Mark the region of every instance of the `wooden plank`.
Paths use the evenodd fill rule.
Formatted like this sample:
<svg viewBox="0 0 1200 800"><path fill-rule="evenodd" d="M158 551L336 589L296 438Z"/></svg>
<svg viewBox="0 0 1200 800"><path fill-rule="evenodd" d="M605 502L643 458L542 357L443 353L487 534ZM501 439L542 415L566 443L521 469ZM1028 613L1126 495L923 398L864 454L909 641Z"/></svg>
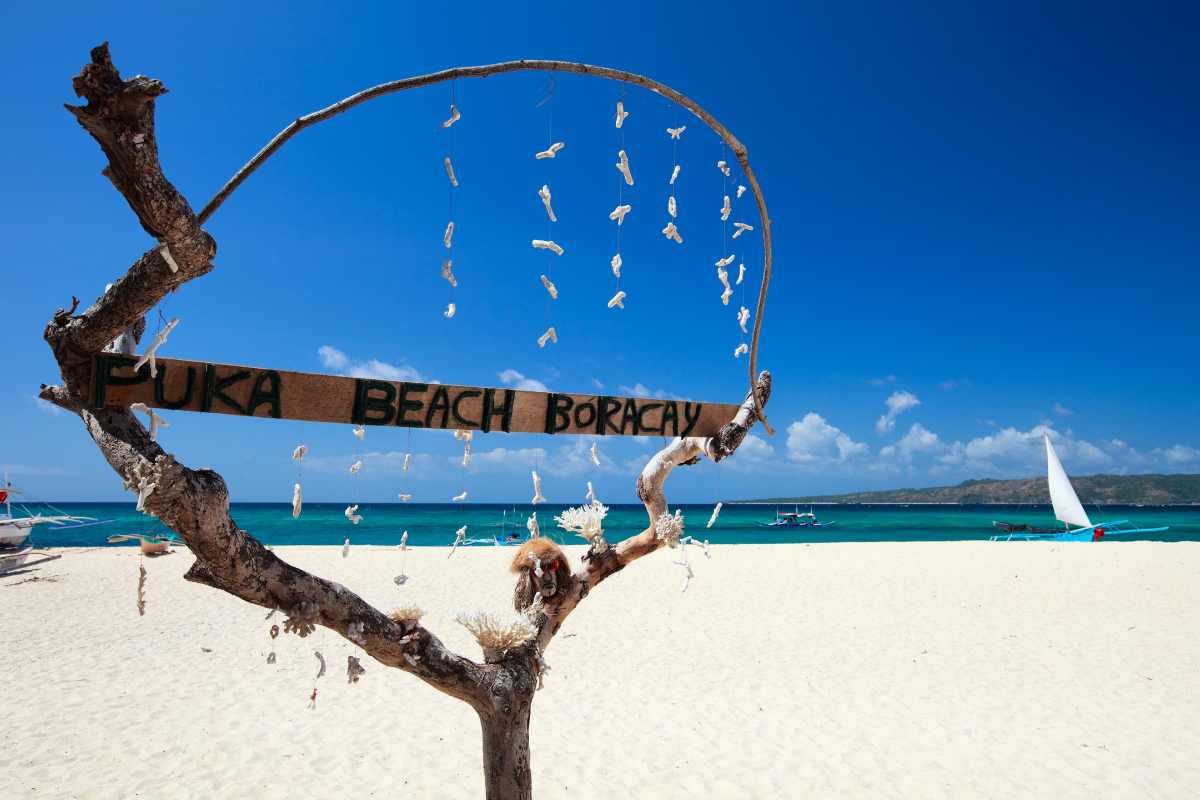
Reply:
<svg viewBox="0 0 1200 800"><path fill-rule="evenodd" d="M323 375L163 358L157 359L157 376L152 379L148 364L134 372L134 357L105 353L94 358L88 394L94 407L122 407L139 402L155 408L295 420L402 427L563 434L685 436L712 436L736 415L739 405L599 395L566 394Z"/></svg>

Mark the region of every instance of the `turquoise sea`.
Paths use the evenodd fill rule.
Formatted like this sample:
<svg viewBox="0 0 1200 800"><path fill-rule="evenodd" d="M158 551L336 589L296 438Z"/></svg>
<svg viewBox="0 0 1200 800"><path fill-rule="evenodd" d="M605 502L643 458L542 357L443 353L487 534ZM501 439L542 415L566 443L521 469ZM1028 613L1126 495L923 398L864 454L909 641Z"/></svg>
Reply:
<svg viewBox="0 0 1200 800"><path fill-rule="evenodd" d="M1053 521L1049 506L865 505L832 505L812 507L821 522L837 522L831 528L765 528L757 523L772 521L776 505L726 505L713 528L705 530L712 505L681 505L688 534L722 544L753 543L980 540L991 536L993 520L1050 526ZM525 535L524 520L535 507L524 504L362 504L357 512L364 518L357 527L347 522L342 504L305 503L301 519L292 519L290 505L279 503L234 503L231 512L238 525L268 545L338 545L348 536L356 544L396 545L406 529L412 546L449 546L456 530L465 523L470 538L486 539L511 533ZM103 546L108 535L120 533L152 533L166 530L158 520L137 513L132 503L61 503L54 506L64 512L111 522L68 530L39 525L30 541L38 546ZM1165 541L1200 541L1200 506L1172 507L1120 507L1088 508L1092 521L1128 519L1144 527L1170 526L1170 531L1147 538ZM647 520L642 505L612 505L604 527L611 540L643 530ZM556 528L552 520L565 506L544 503L536 508L542 532L570 544L583 541ZM30 507L31 511L53 512L47 507Z"/></svg>

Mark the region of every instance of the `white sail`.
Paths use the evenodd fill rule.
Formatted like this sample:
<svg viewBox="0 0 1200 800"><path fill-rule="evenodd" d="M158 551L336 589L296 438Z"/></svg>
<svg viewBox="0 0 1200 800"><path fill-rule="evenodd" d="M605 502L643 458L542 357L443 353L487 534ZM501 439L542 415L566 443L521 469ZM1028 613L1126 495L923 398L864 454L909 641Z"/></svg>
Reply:
<svg viewBox="0 0 1200 800"><path fill-rule="evenodd" d="M1048 436L1043 434L1046 448L1049 492L1056 519L1070 525L1086 528L1092 525L1077 496Z"/></svg>

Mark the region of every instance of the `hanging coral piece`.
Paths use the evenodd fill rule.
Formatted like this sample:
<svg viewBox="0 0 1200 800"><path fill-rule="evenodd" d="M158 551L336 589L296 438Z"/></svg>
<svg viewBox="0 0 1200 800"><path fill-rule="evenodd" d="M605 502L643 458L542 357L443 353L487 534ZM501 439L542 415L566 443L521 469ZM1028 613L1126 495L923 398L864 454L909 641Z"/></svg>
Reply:
<svg viewBox="0 0 1200 800"><path fill-rule="evenodd" d="M557 153L565 147L565 142L554 142L548 149L536 153L535 158L537 159L556 158Z"/></svg>
<svg viewBox="0 0 1200 800"><path fill-rule="evenodd" d="M145 352L132 367L135 372L148 362L150 366L150 374L152 378L157 377L156 355L159 348L166 343L169 335L180 322L180 318L173 318L157 333Z"/></svg>
<svg viewBox="0 0 1200 800"><path fill-rule="evenodd" d="M347 507L344 511L344 515L353 525L357 525L364 518L360 515L356 514L359 506L356 504ZM347 545L349 540L347 539Z"/></svg>
<svg viewBox="0 0 1200 800"><path fill-rule="evenodd" d="M456 122L461 119L461 115L455 104L452 103L450 107L450 117L442 123L442 128L449 128Z"/></svg>
<svg viewBox="0 0 1200 800"><path fill-rule="evenodd" d="M668 203L667 208L669 215L673 218L677 218L677 209L676 198L672 194L668 199Z"/></svg>
<svg viewBox="0 0 1200 800"><path fill-rule="evenodd" d="M562 514L554 518L560 527L577 535L589 541L592 550L599 554L608 550L608 544L603 535L602 523L609 509L596 501L588 505L579 507L568 508Z"/></svg>
<svg viewBox="0 0 1200 800"><path fill-rule="evenodd" d="M551 193L549 189L548 184L544 184L539 191L538 194L543 203L549 219L552 223L558 221L551 205Z"/></svg>
<svg viewBox="0 0 1200 800"><path fill-rule="evenodd" d="M353 434L359 441L363 441L365 436L365 426L361 425L353 427Z"/></svg>
<svg viewBox="0 0 1200 800"><path fill-rule="evenodd" d="M558 295L558 291L554 283L543 273L540 278L543 285L546 289L552 299L557 299Z"/></svg>
<svg viewBox="0 0 1200 800"><path fill-rule="evenodd" d="M348 683L357 683L361 676L365 673L365 669L361 664L358 658L354 656L348 656L347 671Z"/></svg>
<svg viewBox="0 0 1200 800"><path fill-rule="evenodd" d="M460 502L466 500L469 493L465 490L458 495L457 495L452 498L452 502Z"/></svg>
<svg viewBox="0 0 1200 800"><path fill-rule="evenodd" d="M743 333L747 333L746 324L749 318L749 311L747 307L742 306L738 312L737 319L739 325Z"/></svg>
<svg viewBox="0 0 1200 800"><path fill-rule="evenodd" d="M459 545L465 543L467 531L467 527L465 524L455 532L455 539L452 544L449 552L447 558L451 557Z"/></svg>
<svg viewBox="0 0 1200 800"><path fill-rule="evenodd" d="M747 231L752 231L755 229L751 225L739 222L735 222L734 225L735 230L731 237L734 239L738 238L743 233Z"/></svg>
<svg viewBox="0 0 1200 800"><path fill-rule="evenodd" d="M744 185L739 184L737 188L736 194L736 198L740 199L748 189Z"/></svg>
<svg viewBox="0 0 1200 800"><path fill-rule="evenodd" d="M715 506L708 522L705 528L711 528L717 520L723 506L723 502L718 502Z"/></svg>
<svg viewBox="0 0 1200 800"><path fill-rule="evenodd" d="M665 512L657 518L654 525L656 538L664 542L668 547L673 548L678 546L680 536L684 527L684 522L681 511L677 509L673 516L670 512Z"/></svg>
<svg viewBox="0 0 1200 800"><path fill-rule="evenodd" d="M737 278L734 285L738 285L742 284L745 276L745 267L744 263L739 263L739 269Z"/></svg>
<svg viewBox="0 0 1200 800"><path fill-rule="evenodd" d="M535 505L542 502L545 502L545 498L542 493L541 486L541 481L540 477L536 471L532 471L531 474L534 491L534 495L530 503Z"/></svg>
<svg viewBox="0 0 1200 800"><path fill-rule="evenodd" d="M408 493L399 493L398 498L403 502L408 502L412 499L412 494Z"/></svg>
<svg viewBox="0 0 1200 800"><path fill-rule="evenodd" d="M551 325L537 340L538 345L541 349L545 347L547 341L552 341L557 344L558 339L555 327Z"/></svg>
<svg viewBox="0 0 1200 800"><path fill-rule="evenodd" d="M610 261L612 271L615 277L620 278L621 274L622 260L620 253L616 253Z"/></svg>
<svg viewBox="0 0 1200 800"><path fill-rule="evenodd" d="M158 251L173 274L178 273L179 267L171 253L168 245L164 242L159 246Z"/></svg>
<svg viewBox="0 0 1200 800"><path fill-rule="evenodd" d="M598 455L597 448L598 443L594 441L591 446L590 451L590 457L593 464L598 467L601 465Z"/></svg>
<svg viewBox="0 0 1200 800"><path fill-rule="evenodd" d="M293 518L297 518L301 515L302 507L302 495L301 484L297 482L294 485L294 489L292 501L292 512Z"/></svg>
<svg viewBox="0 0 1200 800"><path fill-rule="evenodd" d="M452 259L446 259L441 266L441 275L453 288L457 288L457 280L452 271L453 263Z"/></svg>
<svg viewBox="0 0 1200 800"><path fill-rule="evenodd" d="M564 249L554 241L550 240L533 239L532 242L532 246L536 249L542 249L549 250L560 256L564 254Z"/></svg>
<svg viewBox="0 0 1200 800"><path fill-rule="evenodd" d="M306 445L302 444L295 448L292 454L292 459L301 462L307 453L309 449Z"/></svg>
<svg viewBox="0 0 1200 800"><path fill-rule="evenodd" d="M627 185L632 186L635 184L630 170L628 157L625 150L621 149L618 153L618 163L614 165L622 174Z"/></svg>
<svg viewBox="0 0 1200 800"><path fill-rule="evenodd" d="M537 519L536 512L533 512L527 519L526 525L530 538L536 538L540 537L540 531Z"/></svg>
<svg viewBox="0 0 1200 800"><path fill-rule="evenodd" d="M673 186L679 175L681 171L681 165L675 165L672 172L671 176L669 180L669 185Z"/></svg>
<svg viewBox="0 0 1200 800"><path fill-rule="evenodd" d="M748 352L748 346L744 343L740 343L736 349L735 347L734 356L736 358L740 357L739 356Z"/></svg>
<svg viewBox="0 0 1200 800"><path fill-rule="evenodd" d="M443 239L444 246L448 249L452 248L452 241L455 228L455 223L451 220L447 225Z"/></svg>
<svg viewBox="0 0 1200 800"><path fill-rule="evenodd" d="M683 244L683 239L678 230L674 222L673 221L667 223L666 227L662 230L662 234L667 238L674 241L679 244Z"/></svg>
<svg viewBox="0 0 1200 800"><path fill-rule="evenodd" d="M720 159L717 163L717 168L727 177L731 176L731 171L729 166L726 161Z"/></svg>
<svg viewBox="0 0 1200 800"><path fill-rule="evenodd" d="M139 616L144 616L146 606L145 589L147 578L147 573L143 564L139 563L139 577L137 591L137 596L136 605L138 610Z"/></svg>
<svg viewBox="0 0 1200 800"><path fill-rule="evenodd" d="M722 304L726 306L733 292L728 281L728 272L721 266L717 266L717 276L724 288L721 297Z"/></svg>
<svg viewBox="0 0 1200 800"><path fill-rule="evenodd" d="M448 319L450 319L454 317L456 313L456 304L452 302L448 304L447 310L443 312L443 316Z"/></svg>
<svg viewBox="0 0 1200 800"><path fill-rule="evenodd" d="M628 214L631 210L631 204L624 204L622 205L618 205L609 215L609 219L617 222L618 226L622 225L626 214Z"/></svg>
<svg viewBox="0 0 1200 800"><path fill-rule="evenodd" d="M617 129L621 129L624 121L629 115L629 113L625 111L624 106L622 101L618 101L616 105L615 126Z"/></svg>
<svg viewBox="0 0 1200 800"><path fill-rule="evenodd" d="M363 464L362 460L358 460L351 465L349 470L352 475L357 475L362 468Z"/></svg>
<svg viewBox="0 0 1200 800"><path fill-rule="evenodd" d="M620 289L608 302L607 306L610 310L614 307L624 309L623 303L626 296L626 292Z"/></svg>
<svg viewBox="0 0 1200 800"><path fill-rule="evenodd" d="M399 548L402 552L407 551L408 531L404 530L399 544Z"/></svg>
<svg viewBox="0 0 1200 800"><path fill-rule="evenodd" d="M666 131L670 136L670 138L676 140L680 139L682 133L686 130L686 126L681 126L677 128L667 128Z"/></svg>
<svg viewBox="0 0 1200 800"><path fill-rule="evenodd" d="M471 457L471 442L469 439L464 442L464 449L461 464L465 468L470 465Z"/></svg>
<svg viewBox="0 0 1200 800"><path fill-rule="evenodd" d="M728 220L732 209L730 198L728 195L724 195L723 204L720 213L720 217L722 221Z"/></svg>
<svg viewBox="0 0 1200 800"><path fill-rule="evenodd" d="M347 558L349 553L350 547L350 538L346 537L341 552L343 559Z"/></svg>
<svg viewBox="0 0 1200 800"><path fill-rule="evenodd" d="M732 254L724 258L718 260L715 264L717 267L722 268L728 266L734 260L735 256Z"/></svg>
<svg viewBox="0 0 1200 800"><path fill-rule="evenodd" d="M160 416L151 408L143 403L134 403L130 405L130 411L137 411L147 415L150 421L149 435L151 440L155 442L158 429L161 427L169 427L169 423L164 418Z"/></svg>
<svg viewBox="0 0 1200 800"><path fill-rule="evenodd" d="M585 498L589 504L597 502L597 500L591 481L587 481L587 492Z"/></svg>
<svg viewBox="0 0 1200 800"><path fill-rule="evenodd" d="M452 186L457 188L459 185L450 157L446 156L444 159L444 164L446 172Z"/></svg>

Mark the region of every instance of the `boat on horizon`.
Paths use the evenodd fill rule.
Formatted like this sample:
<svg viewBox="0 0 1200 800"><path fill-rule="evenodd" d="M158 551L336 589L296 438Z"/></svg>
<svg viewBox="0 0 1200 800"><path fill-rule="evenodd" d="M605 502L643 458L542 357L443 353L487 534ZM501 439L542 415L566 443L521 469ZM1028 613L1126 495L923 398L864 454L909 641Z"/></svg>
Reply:
<svg viewBox="0 0 1200 800"><path fill-rule="evenodd" d="M802 527L821 528L834 526L837 522L821 522L814 514L811 506L809 512L799 512L797 504L792 512L780 512L777 506L775 519L771 522L760 522L756 524L765 527Z"/></svg>
<svg viewBox="0 0 1200 800"><path fill-rule="evenodd" d="M1138 528L1128 520L1116 520L1093 524L1084 509L1055 451L1048 435L1043 433L1047 462L1047 478L1050 497L1056 519L1064 525L1063 529L1038 527L1025 524L994 521L992 525L1002 533L989 537L991 541L1030 540L1077 541L1099 541L1108 536L1156 533L1168 530L1169 526L1150 528Z"/></svg>

